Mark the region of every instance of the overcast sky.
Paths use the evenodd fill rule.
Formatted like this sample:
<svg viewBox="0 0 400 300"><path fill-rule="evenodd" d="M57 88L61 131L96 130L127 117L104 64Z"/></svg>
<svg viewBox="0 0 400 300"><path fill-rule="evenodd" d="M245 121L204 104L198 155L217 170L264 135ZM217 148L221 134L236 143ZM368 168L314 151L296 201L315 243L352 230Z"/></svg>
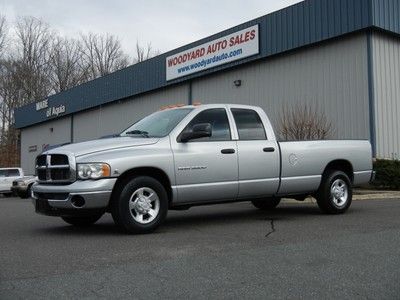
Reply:
<svg viewBox="0 0 400 300"><path fill-rule="evenodd" d="M119 37L126 52L132 54L137 40L143 44L151 42L154 48L164 52L197 40L244 22L296 3L302 0L201 0L197 1L189 0L78 0L0 0L0 14L5 15L9 22L14 22L16 16L30 15L44 20L63 35L76 36L79 32L110 33Z"/></svg>

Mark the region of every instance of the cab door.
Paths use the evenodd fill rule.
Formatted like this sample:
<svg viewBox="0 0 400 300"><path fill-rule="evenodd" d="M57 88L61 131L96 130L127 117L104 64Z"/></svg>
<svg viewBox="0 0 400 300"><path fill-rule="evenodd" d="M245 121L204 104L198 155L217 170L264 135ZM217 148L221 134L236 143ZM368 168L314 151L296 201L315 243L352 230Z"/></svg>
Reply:
<svg viewBox="0 0 400 300"><path fill-rule="evenodd" d="M238 193L238 172L237 149L236 141L233 141L231 135L231 129L225 108L213 108L199 112L189 123L182 132L190 130L194 125L199 124L209 123L212 129L212 133L211 137L197 139L186 142L180 142L179 137L175 140L171 140L171 144L174 157L174 165L176 177L177 202L182 203L190 203L227 200L235 200Z"/></svg>
<svg viewBox="0 0 400 300"><path fill-rule="evenodd" d="M257 111L251 109L235 108L231 108L231 112L234 118L239 138L237 142L239 167L239 198L266 197L274 195L277 191L279 187L280 159L278 144L275 140L269 140L266 134L265 127Z"/></svg>

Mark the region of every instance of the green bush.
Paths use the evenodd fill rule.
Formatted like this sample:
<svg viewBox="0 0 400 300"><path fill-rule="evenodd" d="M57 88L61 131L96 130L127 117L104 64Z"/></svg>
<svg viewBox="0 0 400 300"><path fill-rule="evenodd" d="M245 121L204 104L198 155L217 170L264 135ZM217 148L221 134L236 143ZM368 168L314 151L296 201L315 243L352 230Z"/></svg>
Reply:
<svg viewBox="0 0 400 300"><path fill-rule="evenodd" d="M374 187L382 189L393 189L400 190L400 160L385 160L379 159L374 162L374 169L376 172L376 176L375 180L372 184Z"/></svg>

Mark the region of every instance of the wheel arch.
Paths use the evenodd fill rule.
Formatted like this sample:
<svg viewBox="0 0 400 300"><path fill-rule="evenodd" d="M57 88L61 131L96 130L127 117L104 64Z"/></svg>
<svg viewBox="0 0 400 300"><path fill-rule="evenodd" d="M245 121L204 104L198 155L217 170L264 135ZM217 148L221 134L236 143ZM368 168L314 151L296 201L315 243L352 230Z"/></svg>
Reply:
<svg viewBox="0 0 400 300"><path fill-rule="evenodd" d="M355 182L354 181L354 175L353 170L354 170L352 165L348 160L342 159L336 159L338 160L334 160L328 163L323 172L323 177L326 176L327 173L333 170L341 171L345 173L349 178L351 183Z"/></svg>
<svg viewBox="0 0 400 300"><path fill-rule="evenodd" d="M31 195L32 187L35 182L31 182L33 183L28 184L27 189L27 196L30 197Z"/></svg>
<svg viewBox="0 0 400 300"><path fill-rule="evenodd" d="M168 201L171 202L172 198L172 189L171 182L167 174L162 170L158 168L154 167L139 167L137 168L133 168L126 171L119 176L114 186L111 196L110 201L110 205L118 195L122 189L122 188L127 182L133 178L140 176L147 176L155 179L159 181L164 187L167 193L168 197Z"/></svg>

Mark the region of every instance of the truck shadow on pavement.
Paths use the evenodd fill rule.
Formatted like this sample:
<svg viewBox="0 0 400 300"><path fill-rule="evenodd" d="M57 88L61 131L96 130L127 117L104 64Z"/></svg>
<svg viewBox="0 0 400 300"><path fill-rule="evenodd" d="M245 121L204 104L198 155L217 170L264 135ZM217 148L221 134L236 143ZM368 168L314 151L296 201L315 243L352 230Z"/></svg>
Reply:
<svg viewBox="0 0 400 300"><path fill-rule="evenodd" d="M310 205L304 206L299 204L295 206L283 206L270 211L264 211L253 208L250 206L240 210L236 209L235 210L227 208L226 211L220 208L214 211L210 210L206 211L194 211L199 208L192 208L193 212L186 211L180 212L176 215L170 215L162 226L167 227L185 226L196 225L200 225L204 223L208 225L217 225L231 223L241 223L261 220L265 220L266 218L281 219L294 219L306 217L312 215L321 215L321 214L318 208Z"/></svg>
<svg viewBox="0 0 400 300"><path fill-rule="evenodd" d="M310 219L311 216L318 217L325 217L315 205L301 204L293 205L283 205L272 211L262 211L243 204L230 207L226 205L221 206L195 207L185 211L170 211L168 216L164 223L155 231L152 234L176 233L206 226L208 230L215 228L216 229L223 226L240 226L257 222L275 220L273 221L288 220L295 221L301 219ZM87 227L76 227L65 224L47 224L35 229L47 234L64 235L117 235L115 234L127 235L115 226L110 214L106 214L94 225Z"/></svg>

